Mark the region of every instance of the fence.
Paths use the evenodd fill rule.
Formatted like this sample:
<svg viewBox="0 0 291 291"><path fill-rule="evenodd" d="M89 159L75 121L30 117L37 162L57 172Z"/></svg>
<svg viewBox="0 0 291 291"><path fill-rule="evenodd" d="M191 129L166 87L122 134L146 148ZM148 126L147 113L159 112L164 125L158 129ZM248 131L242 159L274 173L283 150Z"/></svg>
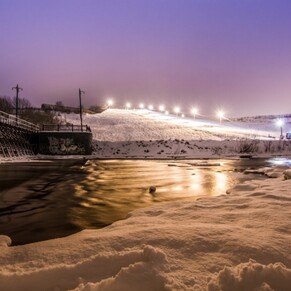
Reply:
<svg viewBox="0 0 291 291"><path fill-rule="evenodd" d="M34 124L19 118L15 117L14 115L10 115L4 112L0 111L0 123L9 125L13 126L26 130L33 132L37 132L39 131L39 127Z"/></svg>
<svg viewBox="0 0 291 291"><path fill-rule="evenodd" d="M91 132L91 130L89 126L85 125L81 126L82 125L75 125L71 124L67 125L63 125L57 124L58 125L52 124L44 124L41 130L44 131L52 131L69 132Z"/></svg>

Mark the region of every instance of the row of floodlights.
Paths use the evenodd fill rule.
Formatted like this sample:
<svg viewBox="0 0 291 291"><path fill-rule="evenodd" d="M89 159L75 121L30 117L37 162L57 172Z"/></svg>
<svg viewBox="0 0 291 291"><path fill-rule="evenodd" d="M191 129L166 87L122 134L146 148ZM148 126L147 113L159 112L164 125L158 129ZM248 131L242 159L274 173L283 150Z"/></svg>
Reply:
<svg viewBox="0 0 291 291"><path fill-rule="evenodd" d="M144 103L140 103L138 107L140 109L145 109L154 110L154 106L151 104L150 104L146 107ZM181 114L181 117L185 117L181 110L179 106L175 106L173 109L173 113L177 115ZM167 116L170 113L166 108L164 105L160 105L159 104L158 109L160 112L164 112ZM199 112L198 108L194 107L192 107L190 111L194 118L194 120L196 116L199 115ZM224 113L222 110L218 110L220 111L217 111L217 116L220 120L220 123L222 119L225 118ZM133 108L131 103L130 102L126 102L125 104L125 108L127 109L131 109ZM108 100L106 104L110 107L114 105L114 104L113 100Z"/></svg>
<svg viewBox="0 0 291 291"><path fill-rule="evenodd" d="M225 114L223 110L219 110L216 112L216 116L219 118L220 122L225 118ZM154 106L151 104L150 104L146 107L144 103L140 103L138 107L140 109L145 109L154 110ZM180 112L182 111L181 110L179 106L175 106L173 109L173 113L177 115L180 114L181 114L181 117L184 117L184 114ZM192 107L190 111L194 118L194 120L196 116L199 115L199 111L197 107ZM164 105L159 105L158 109L160 112L164 112L167 116L169 113L169 112ZM278 127L282 127L284 124L284 120L282 119L277 119L275 122ZM130 102L126 102L125 104L125 108L127 109L131 109L132 108L132 104ZM115 103L111 99L107 101L107 103L109 107L113 105Z"/></svg>

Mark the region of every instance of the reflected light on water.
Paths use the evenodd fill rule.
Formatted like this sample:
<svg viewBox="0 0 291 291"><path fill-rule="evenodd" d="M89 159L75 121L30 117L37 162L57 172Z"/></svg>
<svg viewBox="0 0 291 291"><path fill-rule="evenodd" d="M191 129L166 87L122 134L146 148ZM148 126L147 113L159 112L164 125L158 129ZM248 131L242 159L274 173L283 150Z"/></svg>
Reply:
<svg viewBox="0 0 291 291"><path fill-rule="evenodd" d="M205 196L216 196L220 194L225 194L227 189L230 188L231 179L228 179L230 172L218 172L219 166L214 166L206 168L183 162L172 163L170 164L165 161L124 161L110 160L108 161L88 161L83 169L83 176L74 182L72 190L77 201L70 210L70 215L75 224L83 228L89 228L107 225L117 220L123 219L127 216L129 212L139 208L149 206L157 202L171 201L186 198L195 198ZM156 186L156 193L149 193L149 186Z"/></svg>
<svg viewBox="0 0 291 291"><path fill-rule="evenodd" d="M215 172L214 175L215 181L214 186L214 190L217 194L218 195L224 193L226 193L227 188L228 190L229 182L229 175L228 175L224 172Z"/></svg>
<svg viewBox="0 0 291 291"><path fill-rule="evenodd" d="M285 158L272 158L274 159L270 159L269 161L271 165L278 166L283 165L290 166L291 164L291 159Z"/></svg>
<svg viewBox="0 0 291 291"><path fill-rule="evenodd" d="M192 173L191 178L190 184L190 188L194 196L199 195L203 190L203 189L202 185L203 181L202 177L201 172L202 171L198 170L194 172L196 173Z"/></svg>
<svg viewBox="0 0 291 291"><path fill-rule="evenodd" d="M179 186L173 186L170 190L178 192L184 190L184 188L183 187L178 185Z"/></svg>
<svg viewBox="0 0 291 291"><path fill-rule="evenodd" d="M214 196L225 194L226 190L240 182L255 179L264 179L264 177L253 174L243 175L242 170L252 168L258 168L276 165L283 167L291 164L290 158L274 159L212 160L204 161L200 160L170 161L119 160L89 161L85 164L69 160L54 161L50 163L32 163L0 165L0 191L2 208L0 225L3 233L11 237L14 244L20 244L69 235L85 228L100 228L127 217L128 213L136 209L149 206L159 202L180 200L187 198L193 199ZM152 185L157 190L151 194L149 190Z"/></svg>

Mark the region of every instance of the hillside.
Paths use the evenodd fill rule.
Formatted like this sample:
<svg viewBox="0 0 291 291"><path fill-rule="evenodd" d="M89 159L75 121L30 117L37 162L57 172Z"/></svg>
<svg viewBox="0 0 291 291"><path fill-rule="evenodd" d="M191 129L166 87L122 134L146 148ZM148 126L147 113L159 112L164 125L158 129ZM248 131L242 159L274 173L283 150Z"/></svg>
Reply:
<svg viewBox="0 0 291 291"><path fill-rule="evenodd" d="M281 154L289 155L291 152L291 145L289 141L279 141L280 131L276 125L273 118L247 118L234 121L226 120L221 123L202 119L178 118L172 115L165 115L161 113L145 110L132 110L110 109L100 114L84 114L83 123L89 125L93 134L93 156L99 158L210 158L238 156L245 154L250 154L258 156L275 155ZM79 115L74 114L70 114L62 117L67 122L75 124L80 124Z"/></svg>
<svg viewBox="0 0 291 291"><path fill-rule="evenodd" d="M179 139L192 140L215 140L234 139L243 137L267 139L271 136L278 137L279 131L274 122L274 120L266 119L263 121L254 119L245 121L237 121L233 122L228 120L223 121L221 125L218 122L201 119L195 119L177 117L173 115L166 115L162 113L146 110L134 110L110 109L98 114L84 114L83 123L88 124L92 130L94 139L105 141L127 141ZM68 122L76 124L80 124L80 119L78 114L68 114L62 117Z"/></svg>

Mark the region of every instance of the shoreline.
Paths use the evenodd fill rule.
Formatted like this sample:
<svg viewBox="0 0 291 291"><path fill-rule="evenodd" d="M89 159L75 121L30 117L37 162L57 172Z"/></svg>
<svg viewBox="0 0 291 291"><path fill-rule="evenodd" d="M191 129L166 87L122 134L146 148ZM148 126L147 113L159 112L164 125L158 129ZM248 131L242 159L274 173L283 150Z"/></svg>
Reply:
<svg viewBox="0 0 291 291"><path fill-rule="evenodd" d="M82 156L74 155L53 155L31 156L26 156L10 158L0 158L0 164L25 163L29 162L30 163L58 161L77 161L100 160L100 161L107 160L130 160L153 161L174 161L197 160L203 161L218 160L249 160L275 159L291 159L291 155L280 155L275 154L271 155L262 155L246 156L246 157L238 155L226 156L221 156L203 157L199 156L195 157L191 156L176 157L172 156L164 157L152 157L148 156L140 157L136 156L114 157L110 156L102 157L91 155L80 155Z"/></svg>

